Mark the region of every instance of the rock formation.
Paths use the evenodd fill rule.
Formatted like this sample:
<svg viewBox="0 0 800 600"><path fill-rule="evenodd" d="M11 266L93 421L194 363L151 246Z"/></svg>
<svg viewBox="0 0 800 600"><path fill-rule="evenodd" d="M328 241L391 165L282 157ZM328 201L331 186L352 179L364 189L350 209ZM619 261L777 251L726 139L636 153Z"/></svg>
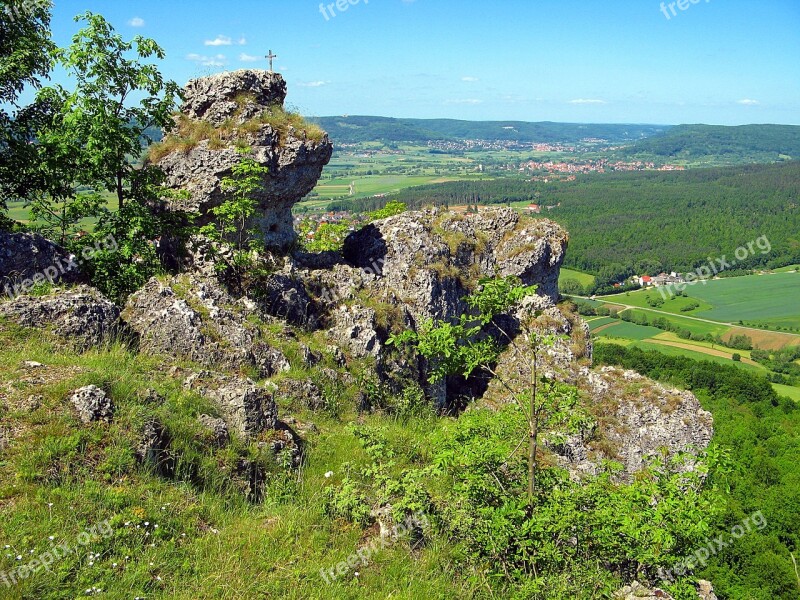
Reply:
<svg viewBox="0 0 800 600"><path fill-rule="evenodd" d="M0 316L21 326L48 329L78 349L94 347L110 342L118 335L126 331L120 320L120 309L95 289L87 286L79 286L68 290L58 289L43 297L36 297L21 295L11 301L0 303Z"/></svg>
<svg viewBox="0 0 800 600"><path fill-rule="evenodd" d="M210 210L227 199L220 182L242 158L236 147L249 147L248 155L269 170L263 189L256 197L259 211L253 223L262 233L267 247L282 250L289 248L296 240L290 208L313 189L332 154L332 145L326 135L313 140L299 124L288 121L282 107L286 96L286 83L279 74L254 69L223 73L191 81L184 90L185 99L177 131L170 135L181 137L182 130L209 131L209 135L192 146L183 145L160 159L157 164L166 172L166 184L169 188L188 191L188 199L170 201L170 208L196 215L200 225L214 220Z"/></svg>
<svg viewBox="0 0 800 600"><path fill-rule="evenodd" d="M11 233L0 231L0 294L15 296L28 291L35 283L77 283L83 280L75 258L61 247L37 233Z"/></svg>

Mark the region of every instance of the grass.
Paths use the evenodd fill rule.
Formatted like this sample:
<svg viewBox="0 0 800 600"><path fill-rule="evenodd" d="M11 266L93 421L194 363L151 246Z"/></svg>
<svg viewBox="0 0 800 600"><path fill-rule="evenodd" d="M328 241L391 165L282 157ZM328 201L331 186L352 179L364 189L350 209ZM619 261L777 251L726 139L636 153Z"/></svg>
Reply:
<svg viewBox="0 0 800 600"><path fill-rule="evenodd" d="M789 328L800 333L800 303L796 302L800 295L800 274L787 272L773 274L728 278L710 281L705 285L694 285L688 293L692 296L699 299L714 307L697 313L704 318L725 322L736 323L742 321L746 324L765 324L773 328Z"/></svg>
<svg viewBox="0 0 800 600"><path fill-rule="evenodd" d="M642 308L656 310L679 315L688 315L692 316L701 311L713 309L713 306L705 302L692 297L680 296L671 296L667 295L666 300L658 290L650 289L646 289L624 294L618 297L620 302L625 304ZM652 302L659 301L663 301L663 304L659 306L652 306L648 302L648 300ZM689 311L682 310L688 308L694 304L699 304L699 307Z"/></svg>
<svg viewBox="0 0 800 600"><path fill-rule="evenodd" d="M196 425L196 414L215 411L169 375L165 360L137 355L119 345L78 355L53 343L43 334L0 325L0 375L7 384L0 407L0 430L13 432L14 441L0 456L0 542L10 547L0 554L0 571L8 573L64 541L76 551L55 561L50 571L41 571L9 588L0 584L0 598L72 598L86 596L86 590L99 587L106 598L202 598L480 598L481 592L464 569L457 566L452 546L434 535L426 545L412 553L404 542L380 551L372 560L327 585L319 573L354 554L367 537L364 529L326 515L322 500L326 489L340 485L348 470L370 463L348 426L355 420L388 428L389 436L424 454L429 432L447 425L447 420L428 416L399 421L381 414L358 416L352 399L346 401L340 418L292 408L292 417L315 426L307 434L306 463L301 472L276 468L270 472L264 502L252 505L231 481L238 454L258 452L256 446L234 441L233 449L212 449ZM182 476L166 478L137 463L132 455L142 423L157 417L168 425L185 468ZM92 383L106 390L116 405L113 423L80 425L67 400L70 390ZM76 543L80 533L108 521L109 531L84 546ZM142 391L155 387L165 397L163 405L145 400ZM46 366L32 371L22 365L23 361L35 360ZM38 407L25 406L29 396L39 396ZM289 414L281 398L280 415Z"/></svg>
<svg viewBox="0 0 800 600"><path fill-rule="evenodd" d="M598 335L598 337L619 338L635 340L643 340L652 338L662 333L661 329L624 322L620 322L619 324L602 331Z"/></svg>
<svg viewBox="0 0 800 600"><path fill-rule="evenodd" d="M800 388L794 387L773 383L773 387L777 393L781 395L789 398L797 402L800 402Z"/></svg>
<svg viewBox="0 0 800 600"><path fill-rule="evenodd" d="M193 119L181 113L176 114L176 127L162 142L152 145L148 150L148 159L156 164L166 156L175 152L187 154L202 142L207 140L210 149L219 150L232 145L239 147L248 147L247 134L254 134L265 126L270 126L278 133L280 144L285 144L292 130L297 138L304 134L305 139L318 143L323 140L325 133L318 125L308 122L298 113L287 111L278 104L263 110L259 115L240 124L236 121L236 117L226 120L219 128L206 121ZM237 97L237 103L247 102L247 96Z"/></svg>
<svg viewBox="0 0 800 600"><path fill-rule="evenodd" d="M585 287L594 285L595 281L595 276L577 271L563 268L560 270L559 283L561 285L563 281L570 279L578 281L581 285Z"/></svg>

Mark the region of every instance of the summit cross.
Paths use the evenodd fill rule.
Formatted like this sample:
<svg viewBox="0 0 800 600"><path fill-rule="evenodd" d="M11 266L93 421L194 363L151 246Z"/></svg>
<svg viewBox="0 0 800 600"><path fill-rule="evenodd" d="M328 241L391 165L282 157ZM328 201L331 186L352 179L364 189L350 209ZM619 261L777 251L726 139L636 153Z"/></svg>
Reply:
<svg viewBox="0 0 800 600"><path fill-rule="evenodd" d="M277 55L273 54L272 50L270 50L268 55L266 57L269 61L269 72L273 72L273 60L278 57Z"/></svg>

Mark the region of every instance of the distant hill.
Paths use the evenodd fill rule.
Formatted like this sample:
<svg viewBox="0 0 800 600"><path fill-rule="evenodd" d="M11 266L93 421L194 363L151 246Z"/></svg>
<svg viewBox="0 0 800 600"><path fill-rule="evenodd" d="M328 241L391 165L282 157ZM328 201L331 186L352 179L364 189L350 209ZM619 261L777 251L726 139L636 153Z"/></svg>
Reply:
<svg viewBox="0 0 800 600"><path fill-rule="evenodd" d="M749 125L732 127L726 126L694 125L679 125L637 142L626 152L630 155L648 155L677 160L683 159L688 160L711 156L745 159L755 162L784 160L800 158L800 126L778 125Z"/></svg>
<svg viewBox="0 0 800 600"><path fill-rule="evenodd" d="M426 142L432 140L493 140L527 142L558 142L573 143L589 138L605 139L611 142L630 142L665 132L670 126L615 124L587 124L540 122L500 121L468 121L448 119L404 119L368 116L343 116L339 117L321 117L309 119L321 125L336 143L383 142Z"/></svg>

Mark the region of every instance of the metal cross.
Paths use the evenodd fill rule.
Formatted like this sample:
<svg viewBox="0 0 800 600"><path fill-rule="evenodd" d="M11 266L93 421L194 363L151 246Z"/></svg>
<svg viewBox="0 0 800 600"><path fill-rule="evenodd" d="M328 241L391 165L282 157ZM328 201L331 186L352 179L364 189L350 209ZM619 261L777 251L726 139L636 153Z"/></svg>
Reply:
<svg viewBox="0 0 800 600"><path fill-rule="evenodd" d="M273 73L273 60L278 56L274 54L273 53L271 49L266 57L269 61L270 65L269 71Z"/></svg>

